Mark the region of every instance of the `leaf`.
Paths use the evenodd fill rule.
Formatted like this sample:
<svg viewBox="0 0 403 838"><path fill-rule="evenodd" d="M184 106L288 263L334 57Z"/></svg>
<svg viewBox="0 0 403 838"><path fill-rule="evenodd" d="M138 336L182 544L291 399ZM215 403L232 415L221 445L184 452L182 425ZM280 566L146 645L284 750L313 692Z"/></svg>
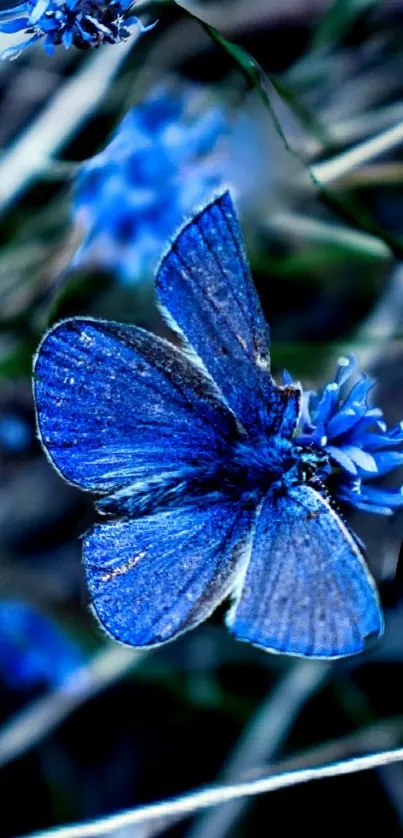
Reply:
<svg viewBox="0 0 403 838"><path fill-rule="evenodd" d="M217 29L209 24L195 17L211 39L219 48L223 49L237 66L250 86L257 91L264 104L268 109L270 113L277 131L289 152L295 155L296 153L290 146L282 128L281 124L273 107L268 90L270 82L265 73L256 60L243 48L224 37Z"/></svg>
<svg viewBox="0 0 403 838"><path fill-rule="evenodd" d="M323 17L321 22L317 28L313 40L313 48L320 48L338 43L353 25L357 17L372 7L377 6L380 0L335 0Z"/></svg>
<svg viewBox="0 0 403 838"><path fill-rule="evenodd" d="M243 48L229 40L211 25L199 18L175 0L172 1L190 17L198 22L217 46L224 51L236 65L252 88L256 90L271 115L275 128L283 142L287 151L298 161L308 175L317 192L319 200L338 217L361 230L375 235L385 243L399 260L403 260L403 242L387 232L374 221L368 212L354 202L341 197L319 181L301 153L290 145L272 103L269 91L270 85L274 86L258 62ZM336 0L336 2L353 2L355 6L376 0ZM281 83L277 90L281 97Z"/></svg>
<svg viewBox="0 0 403 838"><path fill-rule="evenodd" d="M0 379L7 379L30 378L32 369L32 358L37 346L37 339L33 337L28 337L19 341L9 352L5 352L0 358Z"/></svg>

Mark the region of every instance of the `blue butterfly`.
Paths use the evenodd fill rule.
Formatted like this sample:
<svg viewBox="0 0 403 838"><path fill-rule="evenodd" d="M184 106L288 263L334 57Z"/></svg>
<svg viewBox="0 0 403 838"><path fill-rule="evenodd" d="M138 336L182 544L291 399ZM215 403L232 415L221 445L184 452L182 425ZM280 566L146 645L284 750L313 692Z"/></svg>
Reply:
<svg viewBox="0 0 403 838"><path fill-rule="evenodd" d="M239 226L229 192L210 203L182 229L163 260L155 282L162 311L182 338L182 349L138 327L77 316L59 323L44 337L35 359L34 386L39 436L52 463L66 480L98 496L97 510L111 519L94 526L83 538L83 560L93 607L103 627L116 639L132 646L152 646L171 640L206 619L227 596L234 598L226 622L235 637L274 652L313 657L337 658L362 651L368 637L382 634L383 624L376 589L357 542L330 503L322 482L329 464L324 450L297 443L294 435L300 414L301 392L300 385L277 386L270 374L268 330L251 277Z"/></svg>

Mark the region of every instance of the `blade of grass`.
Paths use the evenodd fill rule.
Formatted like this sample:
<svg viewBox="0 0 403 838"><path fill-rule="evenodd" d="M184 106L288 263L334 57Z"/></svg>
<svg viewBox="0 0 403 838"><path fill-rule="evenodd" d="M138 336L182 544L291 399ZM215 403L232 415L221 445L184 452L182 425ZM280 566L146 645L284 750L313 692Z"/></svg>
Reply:
<svg viewBox="0 0 403 838"><path fill-rule="evenodd" d="M66 81L50 101L46 108L40 112L37 118L11 146L0 160L0 212L5 210L8 206L29 183L46 171L50 160L63 146L97 107L117 71L141 35L139 30L126 42L111 46L104 46L89 57L75 75Z"/></svg>
<svg viewBox="0 0 403 838"><path fill-rule="evenodd" d="M255 796L323 779L350 775L403 761L403 747L338 761L329 764L273 774L252 781L207 787L172 798L121 812L85 823L64 826L33 833L23 838L100 838L116 830L134 826L167 817L176 817L180 814L190 815L202 809L241 798Z"/></svg>
<svg viewBox="0 0 403 838"><path fill-rule="evenodd" d="M115 644L110 644L96 653L90 661L71 675L67 682L55 691L45 695L21 710L0 728L0 768L25 753L44 739L68 716L80 706L132 670L141 662L145 653Z"/></svg>

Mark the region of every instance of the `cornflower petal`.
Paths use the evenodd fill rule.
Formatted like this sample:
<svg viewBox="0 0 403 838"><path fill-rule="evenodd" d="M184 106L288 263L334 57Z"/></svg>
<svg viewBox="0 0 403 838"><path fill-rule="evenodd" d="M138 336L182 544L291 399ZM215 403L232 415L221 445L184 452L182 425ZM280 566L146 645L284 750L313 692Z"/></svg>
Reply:
<svg viewBox="0 0 403 838"><path fill-rule="evenodd" d="M33 25L37 23L42 16L47 10L51 3L51 0L37 0L34 6L30 16L30 23Z"/></svg>
<svg viewBox="0 0 403 838"><path fill-rule="evenodd" d="M308 410L302 410L297 441L303 445L313 445L321 447L327 452L333 465L332 489L338 499L357 508L379 514L392 514L394 509L403 505L402 489L385 490L370 484L373 479L384 475L403 464L403 450L398 450L403 444L403 422L388 430L381 409L371 406L368 402L369 395L375 384L374 380L366 376L361 376L346 394L344 388L354 369L354 358L339 359L337 371L334 380L324 388L319 395L309 393L304 396L303 403L309 406Z"/></svg>
<svg viewBox="0 0 403 838"><path fill-rule="evenodd" d="M5 23L0 23L0 31L6 34L14 33L26 29L29 24L29 20L26 18L18 18L16 19L3 22Z"/></svg>
<svg viewBox="0 0 403 838"><path fill-rule="evenodd" d="M383 451L383 452L375 454L374 458L376 463L377 471L377 476L382 476L397 467L403 464L403 452L391 451Z"/></svg>
<svg viewBox="0 0 403 838"><path fill-rule="evenodd" d="M344 408L330 419L327 425L327 434L330 440L344 433L351 430L360 420L363 417L351 408L345 410Z"/></svg>
<svg viewBox="0 0 403 838"><path fill-rule="evenodd" d="M25 41L8 48L2 52L1 57L2 60L14 60L19 57L19 55L28 48L38 42L42 37L42 35L35 34L29 39Z"/></svg>
<svg viewBox="0 0 403 838"><path fill-rule="evenodd" d="M365 484L365 489L362 493L363 499L374 503L381 506L384 504L388 507L393 508L397 508L403 505L403 492L402 488L396 491L383 489Z"/></svg>
<svg viewBox="0 0 403 838"><path fill-rule="evenodd" d="M324 389L318 401L316 409L316 418L319 423L325 424L328 422L337 403L338 397L340 390L336 382L330 382Z"/></svg>
<svg viewBox="0 0 403 838"><path fill-rule="evenodd" d="M377 474L377 467L375 459L372 455L356 446L343 446L343 453L347 454L359 469L372 474Z"/></svg>
<svg viewBox="0 0 403 838"><path fill-rule="evenodd" d="M367 411L366 413L355 426L353 426L350 432L350 437L352 440L356 438L361 441L368 436L368 442L374 438L374 443L377 438L383 438L387 430L387 426L383 419L369 416ZM383 416L382 411L379 411L381 417ZM392 444L396 444L393 441Z"/></svg>
<svg viewBox="0 0 403 838"><path fill-rule="evenodd" d="M383 505L377 505L368 501L367 502L359 495L352 492L345 491L339 493L339 499L344 502L357 509L362 511L369 512L372 514L378 514L388 516L392 515L394 510L390 507Z"/></svg>
<svg viewBox="0 0 403 838"><path fill-rule="evenodd" d="M403 436L400 440L393 437L390 432L381 434L367 432L361 436L362 445L373 453L380 450L391 447L395 447L399 442L403 444Z"/></svg>
<svg viewBox="0 0 403 838"><path fill-rule="evenodd" d="M358 470L355 464L347 452L341 449L330 445L325 446L327 451L333 460L341 466L348 474L353 475L357 475Z"/></svg>
<svg viewBox="0 0 403 838"><path fill-rule="evenodd" d="M355 368L356 364L355 358L352 354L348 356L343 356L338 359L338 366L337 371L335 377L335 382L341 387L345 384L352 374Z"/></svg>
<svg viewBox="0 0 403 838"><path fill-rule="evenodd" d="M355 383L343 402L342 409L348 409L351 407L359 405L364 408L368 407L367 400L369 393L375 385L374 380L368 377L363 377Z"/></svg>
<svg viewBox="0 0 403 838"><path fill-rule="evenodd" d="M399 438L399 439L403 441L403 422L399 422L399 423L389 430L389 434L395 439Z"/></svg>

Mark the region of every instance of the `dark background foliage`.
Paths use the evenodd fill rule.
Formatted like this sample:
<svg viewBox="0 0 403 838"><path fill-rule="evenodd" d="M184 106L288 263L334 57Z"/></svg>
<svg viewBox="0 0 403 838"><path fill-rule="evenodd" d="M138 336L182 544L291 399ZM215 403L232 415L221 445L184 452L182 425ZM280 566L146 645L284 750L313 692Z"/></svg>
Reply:
<svg viewBox="0 0 403 838"><path fill-rule="evenodd" d="M403 418L402 344L403 309L402 258L403 159L399 143L331 182L331 201L308 181L302 160L287 150L257 89L251 91L242 70L185 11L173 6L159 14L159 24L135 45L90 115L69 132L48 165L7 200L8 175L22 160L10 156L69 82L72 86L64 111L79 109L81 76L89 55L60 49L51 59L39 47L0 67L0 201L4 201L0 230L0 417L24 423L24 441L16 450L0 439L0 596L30 603L45 613L74 640L84 661L107 643L89 610L81 566L79 535L95 520L91 502L64 484L49 466L36 439L30 385L31 356L46 325L62 316L80 312L125 319L160 329L150 297L142 285L122 286L111 273L94 270L65 272L78 235L70 210L72 183L78 164L101 148L129 106L142 101L153 84L175 73L186 84L197 81L215 101L248 116L247 129L236 147L236 161L247 185L241 213L256 283L272 330L272 357L275 373L286 367L307 384L320 385L339 353L355 349L362 367L378 375L377 399L391 423ZM281 742L247 769L249 777L278 762L293 765L324 761L401 743L403 736L402 700L403 616L401 575L396 570L402 531L401 514L391 520L357 516L354 523L368 544L369 561L378 582L386 612L386 636L378 645L354 661L314 665L271 656L231 639L222 624L224 608L197 631L144 657L134 669L77 709L41 741L1 769L1 836L15 836L67 821L85 819L174 794L217 779L232 749L259 709L267 706L264 731L285 727ZM290 144L309 162L317 166L402 120L403 6L400 2L273 2L258 0L211 0L191 9L252 54L271 78L270 96ZM403 820L403 769L398 766L267 795L248 805L226 833L205 824L205 835L257 836L306 830L312 837L335 832L401 835ZM0 739L11 718L52 689L46 683L12 687L4 677L0 689ZM159 830L173 836L190 835L190 820ZM285 687L298 671L303 686L294 703ZM257 135L263 154L250 155ZM288 697L283 706L275 700L279 688ZM358 232L375 235L377 244L360 238ZM22 163L36 152L28 143ZM347 228L355 233L351 240L338 235ZM157 834L131 830L124 837ZM311 219L314 233L300 222Z"/></svg>

